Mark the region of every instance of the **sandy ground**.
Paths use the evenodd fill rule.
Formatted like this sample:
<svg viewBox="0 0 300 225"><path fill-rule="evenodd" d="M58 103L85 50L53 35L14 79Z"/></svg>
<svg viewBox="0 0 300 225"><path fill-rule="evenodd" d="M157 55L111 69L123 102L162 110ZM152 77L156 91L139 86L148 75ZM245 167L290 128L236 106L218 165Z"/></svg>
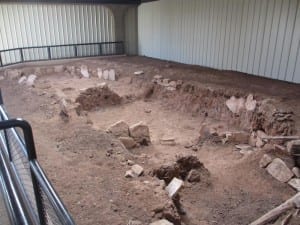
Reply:
<svg viewBox="0 0 300 225"><path fill-rule="evenodd" d="M197 83L213 89L222 87L226 90L236 90L246 94L253 93L261 98L274 98L282 108L289 106L295 114L295 132L299 131L300 99L300 86L227 71L219 71L193 66L189 66L140 57L116 57L110 58L79 60L65 63L77 66L84 64L92 68L115 69L119 77L118 81L107 81L109 87L126 100L120 105L104 107L79 116L74 113L69 122L65 123L60 118L57 96L63 96L72 103L83 88L92 87L101 82L98 78L80 79L65 73L39 76L34 89L23 85L18 85L16 80L4 80L0 81L6 108L12 117L22 117L32 124L37 150L38 158L46 173L76 221L80 225L126 225L132 220L138 220L146 225L160 217L154 212L163 202L155 190L155 183L159 180L149 175L152 170L164 164L173 163L178 155L189 154L197 156L210 172L210 183L186 183L180 194L182 205L187 214L180 219L187 225L243 225L249 223L296 193L290 187L275 180L263 169L259 168L258 163L261 157L267 150L260 150L245 156L236 151L234 146L205 142L196 153L184 146L199 137L199 131L204 121L213 124L222 124L223 129L239 129L231 126L229 122L187 110L178 110L167 103L169 99L159 95L145 99L144 94L154 75L159 74L171 79ZM122 119L131 125L143 120L149 127L152 144L129 151L123 148L119 141L105 131L108 126ZM130 179L124 177L125 173L130 167L125 161L129 159L144 167L144 175L138 178ZM159 139L164 136L173 136L176 141L176 146L167 146L159 144ZM137 78L132 72L142 70L144 74ZM36 66L39 64L31 64L26 67Z"/></svg>

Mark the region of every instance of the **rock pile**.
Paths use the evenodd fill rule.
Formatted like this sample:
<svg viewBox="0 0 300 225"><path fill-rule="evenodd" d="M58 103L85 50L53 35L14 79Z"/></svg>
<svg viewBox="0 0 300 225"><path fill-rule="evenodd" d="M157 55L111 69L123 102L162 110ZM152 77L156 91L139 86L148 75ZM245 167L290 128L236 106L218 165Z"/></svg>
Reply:
<svg viewBox="0 0 300 225"><path fill-rule="evenodd" d="M299 192L300 192L300 171L299 167L295 166L294 164L287 166L287 165L282 159L278 158L274 158L268 154L264 154L259 163L260 168L266 168L267 172L272 176L279 181L283 183L287 183L294 189ZM288 145L292 148L293 148L297 145L298 141L293 141L288 143Z"/></svg>
<svg viewBox="0 0 300 225"><path fill-rule="evenodd" d="M182 86L183 82L182 80L175 81L171 81L170 79L165 78L165 79L160 75L155 75L153 78L152 82L155 84L157 84L163 87L165 87L166 90L171 91L175 91Z"/></svg>
<svg viewBox="0 0 300 225"><path fill-rule="evenodd" d="M122 121L118 121L107 128L107 133L111 133L119 139L127 149L131 149L140 145L145 146L149 145L151 143L149 127L145 124L142 122L140 122L131 126L129 126L126 122Z"/></svg>

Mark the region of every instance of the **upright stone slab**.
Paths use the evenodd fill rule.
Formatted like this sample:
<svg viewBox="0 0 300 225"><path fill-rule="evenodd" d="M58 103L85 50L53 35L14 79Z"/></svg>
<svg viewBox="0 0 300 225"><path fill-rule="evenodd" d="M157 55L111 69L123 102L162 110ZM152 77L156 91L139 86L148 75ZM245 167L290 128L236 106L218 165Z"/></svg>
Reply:
<svg viewBox="0 0 300 225"><path fill-rule="evenodd" d="M164 219L157 221L150 224L151 225L174 225L174 224Z"/></svg>
<svg viewBox="0 0 300 225"><path fill-rule="evenodd" d="M82 65L81 68L81 75L85 78L89 78L90 76L88 69L88 67L84 65Z"/></svg>
<svg viewBox="0 0 300 225"><path fill-rule="evenodd" d="M97 74L99 79L102 79L103 77L103 72L101 68L97 68Z"/></svg>
<svg viewBox="0 0 300 225"><path fill-rule="evenodd" d="M279 181L284 183L289 181L293 176L294 175L292 172L281 159L277 158L272 161L272 162L267 168L268 173L273 176L273 177Z"/></svg>
<svg viewBox="0 0 300 225"><path fill-rule="evenodd" d="M152 141L150 141L150 136L149 127L142 122L138 122L140 123L135 124L131 126L130 125L129 132L131 137L137 142L141 144L147 145L148 144Z"/></svg>
<svg viewBox="0 0 300 225"><path fill-rule="evenodd" d="M35 81L37 77L36 75L32 74L30 75L29 75L26 81L26 85L28 86L32 86L30 87L34 86Z"/></svg>
<svg viewBox="0 0 300 225"><path fill-rule="evenodd" d="M103 74L103 78L104 80L108 80L109 78L109 71L108 70L104 70Z"/></svg>
<svg viewBox="0 0 300 225"><path fill-rule="evenodd" d="M167 187L166 186L166 190L168 193L169 197L171 197L171 198L175 196L179 191L182 187L184 182L181 180L175 177L174 177Z"/></svg>
<svg viewBox="0 0 300 225"><path fill-rule="evenodd" d="M109 70L109 78L107 78L111 81L115 81L116 80L116 76L115 71L116 70L113 69Z"/></svg>

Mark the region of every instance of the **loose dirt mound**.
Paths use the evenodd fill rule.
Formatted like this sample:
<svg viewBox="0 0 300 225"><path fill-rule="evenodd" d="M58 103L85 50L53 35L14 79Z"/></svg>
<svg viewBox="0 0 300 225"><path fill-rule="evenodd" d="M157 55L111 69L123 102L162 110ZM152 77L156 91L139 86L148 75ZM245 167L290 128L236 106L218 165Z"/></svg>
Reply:
<svg viewBox="0 0 300 225"><path fill-rule="evenodd" d="M108 106L112 106L121 104L122 98L117 94L111 90L106 86L102 87L97 87L89 88L82 92L80 94L76 99L76 103L79 103L78 110L83 110L88 111L95 110L102 107Z"/></svg>
<svg viewBox="0 0 300 225"><path fill-rule="evenodd" d="M177 161L171 165L163 165L159 168L152 171L152 175L153 175L164 181L168 184L175 177L180 178L184 180L189 180L190 176L194 176L193 177L197 176L198 177L197 181L199 181L203 182L207 184L209 183L209 178L210 174L208 170L205 168L204 164L200 162L198 158L194 156L180 156L182 157L178 157Z"/></svg>

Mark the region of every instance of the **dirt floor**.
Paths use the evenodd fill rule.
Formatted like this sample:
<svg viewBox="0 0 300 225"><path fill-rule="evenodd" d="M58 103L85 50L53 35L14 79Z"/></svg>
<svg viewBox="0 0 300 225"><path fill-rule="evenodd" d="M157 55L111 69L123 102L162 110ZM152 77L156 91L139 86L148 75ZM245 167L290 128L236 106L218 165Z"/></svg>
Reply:
<svg viewBox="0 0 300 225"><path fill-rule="evenodd" d="M175 224L198 225L243 225L248 224L296 193L286 184L277 181L258 165L263 154L272 150L266 147L244 155L235 150L234 144L223 144L219 141L206 140L199 143L200 129L206 124L222 131L242 130L249 132L253 129L253 114L243 113L235 116L226 108L225 101L232 96L245 97L251 92L258 101L270 100L276 108L293 112L293 122L288 122L288 128L272 122L258 125L268 134L278 135L300 134L300 85L291 84L228 71L220 71L194 66L189 66L141 57L113 57L44 63L48 67L57 64L79 67L83 64L94 70L99 67L103 69L114 69L118 77L118 81L105 81L110 89L121 97L121 101L99 106L88 111L78 109L77 96L88 88L96 86L104 81L95 76L88 79L82 78L69 72L56 72L48 73L40 71L34 87L19 85L17 79L5 79L0 81L0 85L7 110L12 117L22 117L30 122L33 129L39 161L78 225L115 225L138 224L132 221L139 221L144 225L148 224L162 217L171 218ZM201 182L191 183L186 181L180 193L182 208L186 213L180 216L164 193L159 179L152 176L152 171L162 165L174 163L180 155L195 155L210 172ZM107 127L121 120L131 125L142 121L149 126L151 142L150 146L141 146L128 151L115 136L106 132ZM152 83L154 75L160 75L171 80L183 80L183 86L173 92ZM136 178L125 178L125 172L130 169L129 160L144 167L144 175ZM66 101L70 114L66 121L60 114L60 101L63 97ZM159 140L163 137L174 137L176 145L162 145ZM26 71L42 66L35 64L13 66ZM134 71L144 71L143 75L134 75ZM191 143L197 144L197 148L190 148Z"/></svg>

